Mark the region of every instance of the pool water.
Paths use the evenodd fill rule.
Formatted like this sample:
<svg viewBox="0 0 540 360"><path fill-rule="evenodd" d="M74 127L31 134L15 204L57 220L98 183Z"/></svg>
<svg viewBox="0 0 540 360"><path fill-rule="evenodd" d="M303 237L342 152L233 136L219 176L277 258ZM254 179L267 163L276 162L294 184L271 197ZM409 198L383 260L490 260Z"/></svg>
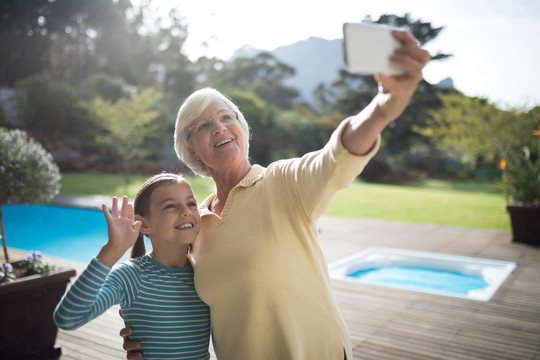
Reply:
<svg viewBox="0 0 540 360"><path fill-rule="evenodd" d="M101 210L88 209L49 205L3 205L2 214L7 246L13 248L25 251L38 250L44 254L45 259L49 256L67 259L84 263L88 263L100 250L107 240L107 229L106 222ZM122 258L127 260L130 251Z"/></svg>
<svg viewBox="0 0 540 360"><path fill-rule="evenodd" d="M429 289L444 292L467 295L470 291L484 288L490 284L480 277L448 271L418 267L404 266L388 266L363 270L349 274L348 276L360 279L368 283L376 283L390 285L397 285L413 289Z"/></svg>
<svg viewBox="0 0 540 360"><path fill-rule="evenodd" d="M329 264L329 275L333 279L369 284L446 296L450 296L479 301L489 301L510 274L516 268L517 264L509 261L460 256L448 254L378 247L370 247Z"/></svg>

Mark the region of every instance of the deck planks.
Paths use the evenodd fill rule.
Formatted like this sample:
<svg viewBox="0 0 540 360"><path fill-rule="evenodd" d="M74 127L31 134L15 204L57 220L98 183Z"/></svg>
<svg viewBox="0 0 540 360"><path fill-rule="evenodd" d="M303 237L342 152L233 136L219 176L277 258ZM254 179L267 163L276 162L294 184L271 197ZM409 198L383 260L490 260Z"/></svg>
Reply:
<svg viewBox="0 0 540 360"><path fill-rule="evenodd" d="M373 360L448 360L540 360L540 248L512 242L509 231L469 229L416 224L390 223L375 220L323 217L319 224L321 236L320 243L329 263L368 246L383 246L414 250L442 252L449 254L515 261L518 266L488 303L338 280L332 280L335 296L351 335L354 359ZM96 360L125 358L119 331L123 326L116 307L99 318L75 331L59 331L57 342L62 348L62 360ZM75 266L79 274L84 265L56 259L63 265ZM10 249L11 257L23 254Z"/></svg>

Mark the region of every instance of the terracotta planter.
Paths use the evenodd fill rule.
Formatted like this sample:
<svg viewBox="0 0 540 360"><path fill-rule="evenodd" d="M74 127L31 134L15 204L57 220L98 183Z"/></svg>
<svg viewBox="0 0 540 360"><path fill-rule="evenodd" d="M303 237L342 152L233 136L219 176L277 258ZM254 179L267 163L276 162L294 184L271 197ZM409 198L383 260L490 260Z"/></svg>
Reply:
<svg viewBox="0 0 540 360"><path fill-rule="evenodd" d="M510 215L513 237L513 242L521 242L537 246L540 246L540 206L528 206L526 205L509 203L506 208Z"/></svg>
<svg viewBox="0 0 540 360"><path fill-rule="evenodd" d="M51 273L29 276L17 279L9 283L0 284L0 317L2 324L0 328L0 337L2 344L1 359L60 359L61 349L55 346L57 330L53 320L53 311L64 293L68 282L77 273L72 269L59 269Z"/></svg>

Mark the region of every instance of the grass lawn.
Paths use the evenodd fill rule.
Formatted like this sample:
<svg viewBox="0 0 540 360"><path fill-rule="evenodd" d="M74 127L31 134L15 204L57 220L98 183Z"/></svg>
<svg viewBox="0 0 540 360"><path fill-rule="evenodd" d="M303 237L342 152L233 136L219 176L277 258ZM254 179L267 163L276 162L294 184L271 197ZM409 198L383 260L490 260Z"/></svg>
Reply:
<svg viewBox="0 0 540 360"><path fill-rule="evenodd" d="M509 216L505 209L505 200L503 195L493 184L487 183L457 182L434 180L430 180L420 186L403 186L371 184L356 182L346 189L339 191L335 196L326 214L340 216L373 218L396 221L479 228L486 228L510 230Z"/></svg>
<svg viewBox="0 0 540 360"><path fill-rule="evenodd" d="M127 186L122 175L112 174L82 173L62 173L61 190L61 194L80 195L106 195L119 197L127 194L130 198L134 198L138 189L149 176L143 175L131 175L130 182ZM186 177L192 187L198 202L202 201L208 195L214 191L214 182L210 179L204 178L198 177Z"/></svg>
<svg viewBox="0 0 540 360"><path fill-rule="evenodd" d="M370 184L355 182L348 188L337 192L325 215L372 218L385 220L480 228L510 229L509 217L505 209L505 200L501 192L492 183L460 182L430 180L419 186L405 186ZM132 198L147 176L132 176L130 184L126 187L122 175L83 173L63 173L61 194L93 195L97 194L115 196L127 195ZM200 202L214 190L213 180L199 177L187 177L194 190L196 198Z"/></svg>

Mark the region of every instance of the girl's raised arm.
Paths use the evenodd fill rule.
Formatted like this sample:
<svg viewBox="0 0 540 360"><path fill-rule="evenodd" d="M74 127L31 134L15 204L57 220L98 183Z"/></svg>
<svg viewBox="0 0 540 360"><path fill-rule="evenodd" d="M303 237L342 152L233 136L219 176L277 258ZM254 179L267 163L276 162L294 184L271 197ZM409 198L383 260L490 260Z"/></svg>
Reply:
<svg viewBox="0 0 540 360"><path fill-rule="evenodd" d="M102 210L106 220L108 229L108 242L104 245L96 258L104 264L112 267L135 242L139 234L139 230L141 225L140 221L133 222L133 218L134 212L132 204L128 204L128 197L124 195L120 212L118 208L118 199L114 196L111 214L109 212L106 205L102 203Z"/></svg>

